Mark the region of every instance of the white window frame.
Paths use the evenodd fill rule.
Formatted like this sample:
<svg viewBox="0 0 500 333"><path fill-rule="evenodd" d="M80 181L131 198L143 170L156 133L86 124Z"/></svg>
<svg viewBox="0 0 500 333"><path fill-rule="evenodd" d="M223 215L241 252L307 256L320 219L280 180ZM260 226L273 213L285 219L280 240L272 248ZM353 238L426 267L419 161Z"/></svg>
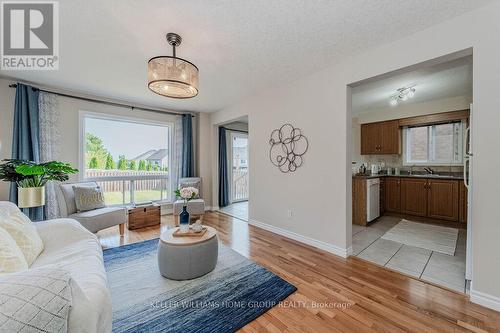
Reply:
<svg viewBox="0 0 500 333"><path fill-rule="evenodd" d="M442 124L433 124L422 126L428 128L428 161L408 161L409 142L408 139L409 131L409 127L404 127L402 136L403 142L403 166L464 166L463 158L463 154L464 136L466 124L463 120L462 122L461 120L459 130L458 137L456 142L453 143L458 146L454 148L455 154L458 154L458 158L452 162L448 161L436 160L433 159L434 154L435 154L433 141L434 137L433 133L435 130L435 126Z"/></svg>
<svg viewBox="0 0 500 333"><path fill-rule="evenodd" d="M130 203L118 204L114 206L135 205L134 198L134 189L133 182L136 181L143 180L166 179L168 182L167 195L167 199L156 200L152 202L163 204L168 204L173 202L173 185L170 177L172 165L173 145L175 126L173 122L153 120L135 117L124 116L80 110L79 115L79 181L93 181L97 182L110 181L131 181L130 190ZM87 118L134 123L146 125L156 125L169 127L168 154L168 164L169 166L168 173L164 175L122 176L96 177L85 177L85 150L84 146L86 141L85 136L86 130L85 125L85 121ZM123 193L123 201L125 201L125 190Z"/></svg>

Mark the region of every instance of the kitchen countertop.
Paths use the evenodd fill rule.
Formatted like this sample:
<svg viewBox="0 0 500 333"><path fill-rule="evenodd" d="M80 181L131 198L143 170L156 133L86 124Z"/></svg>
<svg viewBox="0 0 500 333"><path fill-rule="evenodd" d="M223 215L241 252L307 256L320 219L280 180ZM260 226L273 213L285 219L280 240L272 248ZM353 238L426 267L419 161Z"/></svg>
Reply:
<svg viewBox="0 0 500 333"><path fill-rule="evenodd" d="M380 174L366 174L364 175L360 174L356 174L358 175L353 175L353 178L370 179L374 178L389 177L415 178L441 179L450 180L463 180L463 174L411 174L413 175L407 174L394 175Z"/></svg>

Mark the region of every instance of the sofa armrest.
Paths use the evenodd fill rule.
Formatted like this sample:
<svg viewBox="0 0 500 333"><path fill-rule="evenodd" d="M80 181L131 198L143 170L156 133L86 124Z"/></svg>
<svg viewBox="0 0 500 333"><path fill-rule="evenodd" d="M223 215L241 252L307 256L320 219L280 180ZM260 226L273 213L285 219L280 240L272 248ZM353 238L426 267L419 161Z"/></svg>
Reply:
<svg viewBox="0 0 500 333"><path fill-rule="evenodd" d="M67 218L58 218L60 219L55 219L38 222L34 223L40 236L44 242L48 239L55 239L59 238L65 242L69 242L76 241L83 239L89 239L89 238L97 240L97 237L85 228L77 221L73 219Z"/></svg>

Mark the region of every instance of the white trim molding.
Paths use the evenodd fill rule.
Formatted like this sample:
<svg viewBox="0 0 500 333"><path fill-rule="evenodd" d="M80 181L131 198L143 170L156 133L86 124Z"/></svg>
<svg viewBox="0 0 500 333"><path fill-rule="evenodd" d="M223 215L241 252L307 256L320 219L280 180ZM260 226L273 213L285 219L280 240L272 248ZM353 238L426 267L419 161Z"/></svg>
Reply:
<svg viewBox="0 0 500 333"><path fill-rule="evenodd" d="M321 241L305 236L274 226L258 221L251 219L249 219L248 223L253 226L266 230L271 232L300 242L317 248L328 252L346 259L351 251L352 253L352 248L347 249L335 246L335 245Z"/></svg>
<svg viewBox="0 0 500 333"><path fill-rule="evenodd" d="M470 301L472 302L497 311L500 311L500 298L498 297L487 294L471 289L470 292Z"/></svg>

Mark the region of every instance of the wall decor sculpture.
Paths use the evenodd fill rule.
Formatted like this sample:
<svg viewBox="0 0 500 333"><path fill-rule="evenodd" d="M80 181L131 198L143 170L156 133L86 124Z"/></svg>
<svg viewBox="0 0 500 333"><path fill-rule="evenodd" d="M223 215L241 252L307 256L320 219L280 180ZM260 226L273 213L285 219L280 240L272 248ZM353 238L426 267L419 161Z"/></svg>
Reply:
<svg viewBox="0 0 500 333"><path fill-rule="evenodd" d="M302 130L290 124L285 124L279 128L272 131L269 141L270 146L269 157L272 164L279 168L280 171L284 173L294 172L298 168L304 164L304 156L308 149L308 139L302 134Z"/></svg>

